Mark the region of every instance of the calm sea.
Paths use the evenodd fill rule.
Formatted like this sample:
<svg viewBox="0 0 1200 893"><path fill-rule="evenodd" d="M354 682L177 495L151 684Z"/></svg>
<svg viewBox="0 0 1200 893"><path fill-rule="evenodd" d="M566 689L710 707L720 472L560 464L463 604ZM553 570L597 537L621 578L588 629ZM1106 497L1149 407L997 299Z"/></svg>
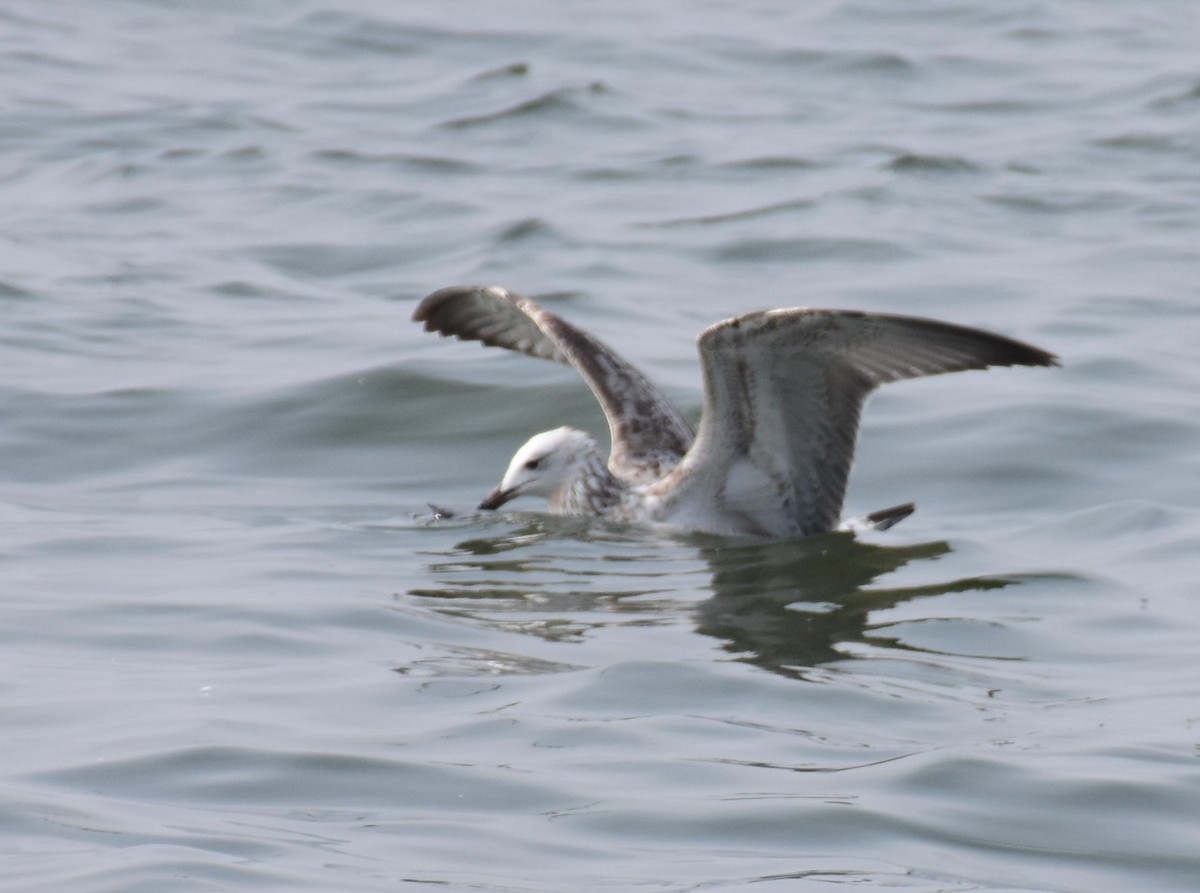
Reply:
<svg viewBox="0 0 1200 893"><path fill-rule="evenodd" d="M1195 891L1200 883L1200 10L1195 3L824 0L808 3L300 0L7 0L0 16L0 682L0 889L57 893L767 891ZM426 502L467 510L497 482L513 449L533 432L569 423L605 435L595 402L569 369L427 335L408 319L422 294L455 283L499 284L533 295L622 350L695 417L701 400L694 335L711 321L756 309L804 304L911 313L990 328L1060 353L1062 370L1005 369L888 386L868 404L848 512L917 500L918 513L890 532L770 545L700 541L541 515L533 502L493 516L434 520Z"/></svg>

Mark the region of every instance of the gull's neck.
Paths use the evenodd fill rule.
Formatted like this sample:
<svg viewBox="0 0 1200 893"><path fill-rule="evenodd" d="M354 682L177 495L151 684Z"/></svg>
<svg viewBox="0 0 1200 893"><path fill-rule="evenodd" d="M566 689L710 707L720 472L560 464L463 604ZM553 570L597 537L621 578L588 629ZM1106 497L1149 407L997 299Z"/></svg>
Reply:
<svg viewBox="0 0 1200 893"><path fill-rule="evenodd" d="M589 448L581 457L575 474L569 482L550 499L550 511L561 514L588 515L602 515L619 504L629 487L611 473L595 448Z"/></svg>

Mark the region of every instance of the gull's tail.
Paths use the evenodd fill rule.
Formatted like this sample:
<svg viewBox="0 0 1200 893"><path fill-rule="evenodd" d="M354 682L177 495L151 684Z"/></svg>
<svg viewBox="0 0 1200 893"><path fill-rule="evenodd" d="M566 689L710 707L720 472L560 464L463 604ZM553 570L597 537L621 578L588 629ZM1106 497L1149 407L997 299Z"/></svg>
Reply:
<svg viewBox="0 0 1200 893"><path fill-rule="evenodd" d="M916 507L914 502L908 502L903 504L876 511L862 517L848 520L841 523L838 529L843 531L858 532L870 530L887 530L913 513Z"/></svg>

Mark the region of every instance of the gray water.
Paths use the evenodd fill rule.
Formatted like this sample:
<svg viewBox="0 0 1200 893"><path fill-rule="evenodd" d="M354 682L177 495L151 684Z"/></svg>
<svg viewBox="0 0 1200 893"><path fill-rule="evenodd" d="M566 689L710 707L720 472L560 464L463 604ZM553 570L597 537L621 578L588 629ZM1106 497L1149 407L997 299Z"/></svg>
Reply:
<svg viewBox="0 0 1200 893"><path fill-rule="evenodd" d="M822 2L229 2L9 0L0 11L4 112L0 119L0 706L0 887L16 891L563 891L634 890L1191 891L1200 887L1200 263L1200 13L1195 3L826 0ZM707 541L543 516L533 502L493 516L433 520L426 502L467 510L497 482L512 450L534 431L569 423L605 434L594 401L570 370L425 334L408 318L422 294L455 283L496 283L529 293L621 349L695 417L701 403L694 334L732 313L802 304L912 313L991 328L1060 353L1062 370L1004 369L887 386L868 405L847 508L853 514L915 498L919 512L890 532L770 545Z"/></svg>

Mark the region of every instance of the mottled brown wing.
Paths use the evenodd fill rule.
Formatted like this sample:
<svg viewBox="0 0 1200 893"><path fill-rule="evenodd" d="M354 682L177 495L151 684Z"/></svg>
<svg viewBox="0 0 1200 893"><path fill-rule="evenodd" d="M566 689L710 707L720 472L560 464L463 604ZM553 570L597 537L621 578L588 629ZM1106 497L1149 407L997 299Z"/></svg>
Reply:
<svg viewBox="0 0 1200 893"><path fill-rule="evenodd" d="M500 287L455 287L439 289L421 300L413 315L414 321L423 322L426 330L517 351L533 357L554 360L577 369L601 405L609 426L613 446L608 465L615 475L634 483L649 483L660 479L675 466L694 440L691 428L667 398L636 369L599 340L573 326L531 300Z"/></svg>

